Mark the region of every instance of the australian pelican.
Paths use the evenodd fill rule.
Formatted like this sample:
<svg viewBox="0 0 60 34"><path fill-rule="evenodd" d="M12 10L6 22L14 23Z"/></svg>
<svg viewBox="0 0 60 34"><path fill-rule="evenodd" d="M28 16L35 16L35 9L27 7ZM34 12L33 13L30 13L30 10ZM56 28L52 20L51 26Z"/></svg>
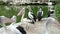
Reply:
<svg viewBox="0 0 60 34"><path fill-rule="evenodd" d="M43 12L41 8L40 8L38 12L37 13L38 21L40 21L41 20L43 16Z"/></svg>
<svg viewBox="0 0 60 34"><path fill-rule="evenodd" d="M60 27L60 25L56 19L51 17L48 17L46 25L46 33L44 34L51 34L50 30L49 32L49 27L53 24L58 27Z"/></svg>
<svg viewBox="0 0 60 34"><path fill-rule="evenodd" d="M36 17L32 11L31 7L29 5L28 8L29 10L28 15L29 19L33 21L30 23L34 24L35 21L36 23Z"/></svg>

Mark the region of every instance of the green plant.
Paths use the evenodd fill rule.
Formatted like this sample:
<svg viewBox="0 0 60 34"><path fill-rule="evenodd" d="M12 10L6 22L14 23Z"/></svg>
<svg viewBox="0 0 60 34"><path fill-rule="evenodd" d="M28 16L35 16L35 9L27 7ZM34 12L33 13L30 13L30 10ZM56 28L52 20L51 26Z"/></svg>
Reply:
<svg viewBox="0 0 60 34"><path fill-rule="evenodd" d="M60 24L60 4L57 4L55 7L55 14Z"/></svg>

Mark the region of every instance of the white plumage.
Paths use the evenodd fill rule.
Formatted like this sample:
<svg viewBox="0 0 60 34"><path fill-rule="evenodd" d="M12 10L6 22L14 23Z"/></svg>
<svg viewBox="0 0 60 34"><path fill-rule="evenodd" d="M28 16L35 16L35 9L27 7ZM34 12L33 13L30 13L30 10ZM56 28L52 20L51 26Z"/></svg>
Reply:
<svg viewBox="0 0 60 34"><path fill-rule="evenodd" d="M26 23L32 22L32 20L25 18L22 20L24 23L28 22Z"/></svg>
<svg viewBox="0 0 60 34"><path fill-rule="evenodd" d="M28 17L31 19L33 19L34 18L32 14L33 14L30 10L28 13Z"/></svg>
<svg viewBox="0 0 60 34"><path fill-rule="evenodd" d="M12 24L15 24L17 19L17 18L18 17L14 16L10 19L13 21Z"/></svg>
<svg viewBox="0 0 60 34"><path fill-rule="evenodd" d="M32 21L26 18L24 18L25 12L25 7L23 8L22 9L18 14L18 16L23 16L21 18L21 22L26 23L26 22L30 22ZM29 13L29 15L30 15L30 14Z"/></svg>
<svg viewBox="0 0 60 34"><path fill-rule="evenodd" d="M28 6L29 12L28 11L28 16L31 20L32 19L34 18L33 14L34 15L31 8L29 7L31 6Z"/></svg>
<svg viewBox="0 0 60 34"><path fill-rule="evenodd" d="M8 26L6 26L4 22L5 16L0 16L1 22L2 20L1 24L3 27L2 31L3 29L3 33L0 34L23 34L15 27L19 27L17 26L14 25L16 21L15 18L16 20L16 16L13 16L11 19L13 20L12 24L11 24ZM1 31L1 30L0 29L0 31Z"/></svg>
<svg viewBox="0 0 60 34"><path fill-rule="evenodd" d="M32 13L34 12L29 11L28 13L28 17L31 18L29 19L33 21L31 23L35 24L33 23L36 22L36 16Z"/></svg>
<svg viewBox="0 0 60 34"><path fill-rule="evenodd" d="M46 33L44 34L51 34L50 30L49 32L49 28L52 24L56 24L54 25L59 27L60 25L59 23L58 25L58 21L54 18L50 17L48 17L46 25Z"/></svg>
<svg viewBox="0 0 60 34"><path fill-rule="evenodd" d="M18 26L14 26L12 23L8 28L9 29L16 34L22 34L16 27Z"/></svg>
<svg viewBox="0 0 60 34"><path fill-rule="evenodd" d="M53 24L55 20L54 18L50 17L48 17L46 25L46 33L44 34L50 34L50 32L48 28L49 26L50 28L51 24Z"/></svg>
<svg viewBox="0 0 60 34"><path fill-rule="evenodd" d="M6 16L0 16L2 22L1 23L1 24L3 27L4 32L0 34L7 34L9 33L7 32L12 32L8 34L14 34L11 30L8 30L6 26L4 21L3 21L5 17Z"/></svg>
<svg viewBox="0 0 60 34"><path fill-rule="evenodd" d="M37 15L39 13L41 13L41 16L43 16L43 12L41 8L40 8L38 12L37 11Z"/></svg>

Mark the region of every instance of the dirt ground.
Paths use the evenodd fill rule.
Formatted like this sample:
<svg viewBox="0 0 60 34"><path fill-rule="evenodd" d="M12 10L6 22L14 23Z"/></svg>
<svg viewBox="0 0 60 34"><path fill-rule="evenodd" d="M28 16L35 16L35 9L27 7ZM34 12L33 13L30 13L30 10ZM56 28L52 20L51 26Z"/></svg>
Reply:
<svg viewBox="0 0 60 34"><path fill-rule="evenodd" d="M45 26L46 22L47 21L39 21L41 22L37 22L36 21L35 26L32 26L31 24L29 31L28 29L27 34L45 34L46 32ZM60 34L60 30L59 27L57 27L53 25L52 24L49 28L50 33L48 34Z"/></svg>

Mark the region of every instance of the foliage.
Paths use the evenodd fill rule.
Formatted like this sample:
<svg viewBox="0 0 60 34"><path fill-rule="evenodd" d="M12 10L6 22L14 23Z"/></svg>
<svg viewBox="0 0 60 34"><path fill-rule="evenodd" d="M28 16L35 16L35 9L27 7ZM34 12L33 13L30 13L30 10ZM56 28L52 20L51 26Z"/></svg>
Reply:
<svg viewBox="0 0 60 34"><path fill-rule="evenodd" d="M55 14L60 24L60 4L57 4L55 7Z"/></svg>

